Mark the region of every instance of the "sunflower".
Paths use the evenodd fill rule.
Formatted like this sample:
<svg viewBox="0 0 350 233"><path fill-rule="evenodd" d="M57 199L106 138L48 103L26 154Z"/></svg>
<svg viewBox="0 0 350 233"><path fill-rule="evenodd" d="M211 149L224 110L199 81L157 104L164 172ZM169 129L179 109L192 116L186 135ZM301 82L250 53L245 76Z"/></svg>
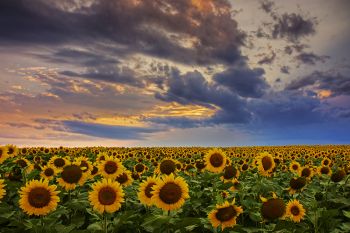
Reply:
<svg viewBox="0 0 350 233"><path fill-rule="evenodd" d="M310 167L306 166L305 166L300 170L300 174L299 175L303 177L304 177L309 180L313 177L313 171Z"/></svg>
<svg viewBox="0 0 350 233"><path fill-rule="evenodd" d="M19 190L20 195L20 199L19 201L20 207L23 211L29 215L46 215L52 211L55 210L60 199L58 196L59 191L56 191L56 185L49 185L48 180L32 180L27 183L25 187L22 187L20 191Z"/></svg>
<svg viewBox="0 0 350 233"><path fill-rule="evenodd" d="M54 166L57 170L62 170L64 166L65 166L70 162L66 159L61 157L55 156L53 156L49 161L50 164Z"/></svg>
<svg viewBox="0 0 350 233"><path fill-rule="evenodd" d="M140 174L142 174L145 170L145 165L141 163L139 163L134 166L134 171Z"/></svg>
<svg viewBox="0 0 350 233"><path fill-rule="evenodd" d="M290 171L294 173L299 174L301 169L301 167L300 163L296 161L292 161L290 165L289 166Z"/></svg>
<svg viewBox="0 0 350 233"><path fill-rule="evenodd" d="M271 221L279 218L283 218L285 216L286 208L285 204L283 200L283 199L276 197L278 196L274 193L273 192L273 197L269 199L263 198L264 197L260 197L263 202L263 204L261 208L261 214L264 219L269 220Z"/></svg>
<svg viewBox="0 0 350 233"><path fill-rule="evenodd" d="M103 161L107 158L105 157L108 157L108 153L106 152L100 152L97 156L96 161L99 162Z"/></svg>
<svg viewBox="0 0 350 233"><path fill-rule="evenodd" d="M208 217L213 227L217 228L220 224L222 229L223 230L228 227L232 227L232 226L236 225L236 220L237 218L243 211L242 207L238 206L235 205L235 200L233 200L232 204L227 201L221 205L217 204L215 209L211 211L208 215Z"/></svg>
<svg viewBox="0 0 350 233"><path fill-rule="evenodd" d="M293 222L300 222L304 217L306 212L302 204L297 200L292 200L287 203L286 210L286 216L290 218Z"/></svg>
<svg viewBox="0 0 350 233"><path fill-rule="evenodd" d="M6 193L5 187L6 185L5 186L4 181L3 179L0 179L0 202L1 200L5 195Z"/></svg>
<svg viewBox="0 0 350 233"><path fill-rule="evenodd" d="M327 166L321 166L317 168L319 176L320 175L325 175L330 176L332 173L331 169Z"/></svg>
<svg viewBox="0 0 350 233"><path fill-rule="evenodd" d="M167 159L163 159L161 163L158 166L158 171L162 174L170 175L171 173L175 173L177 166L176 166L178 162L172 159L171 159L165 158Z"/></svg>
<svg viewBox="0 0 350 233"><path fill-rule="evenodd" d="M264 152L260 154L257 159L258 171L259 171L261 175L269 177L270 176L271 176L274 169L276 165L275 164L274 159L272 155L266 152Z"/></svg>
<svg viewBox="0 0 350 233"><path fill-rule="evenodd" d="M85 172L84 174L79 165L79 164L74 163L70 163L70 164L65 166L62 171L61 173L61 177L57 179L58 184L66 190L71 190L75 189L76 185L83 185L87 177Z"/></svg>
<svg viewBox="0 0 350 233"><path fill-rule="evenodd" d="M14 145L7 145L6 147L7 153L9 157L13 157L17 156L18 152L18 148Z"/></svg>
<svg viewBox="0 0 350 233"><path fill-rule="evenodd" d="M304 177L299 177L297 178L293 178L290 180L290 184L289 193L291 194L295 194L297 192L301 192L304 187L306 184L306 178Z"/></svg>
<svg viewBox="0 0 350 233"><path fill-rule="evenodd" d="M219 173L223 171L226 165L226 160L227 160L225 152L219 149L213 149L209 151L208 151L204 158L207 170L215 173Z"/></svg>
<svg viewBox="0 0 350 233"><path fill-rule="evenodd" d="M2 147L1 145L0 150L0 164L2 164L8 157L7 151L7 147Z"/></svg>
<svg viewBox="0 0 350 233"><path fill-rule="evenodd" d="M149 206L153 205L153 201L152 199L153 193L152 195L153 187L158 181L159 180L153 177L147 177L147 179L143 181L140 185L138 194L138 198L142 204Z"/></svg>
<svg viewBox="0 0 350 233"><path fill-rule="evenodd" d="M181 208L185 201L185 199L189 198L189 189L187 184L185 180L181 177L176 177L172 174L161 177L163 178L157 181L156 185L152 186L153 189L152 194L152 200L157 207L166 210L173 210Z"/></svg>
<svg viewBox="0 0 350 233"><path fill-rule="evenodd" d="M324 166L330 166L331 164L331 160L329 158L325 157L321 162L321 165Z"/></svg>
<svg viewBox="0 0 350 233"><path fill-rule="evenodd" d="M231 181L233 185L233 187L232 185L229 189L233 192L239 189L240 183L237 178L235 178Z"/></svg>
<svg viewBox="0 0 350 233"><path fill-rule="evenodd" d="M133 179L131 175L131 172L129 170L125 170L125 171L116 177L116 181L120 184L125 187L131 185L133 181Z"/></svg>
<svg viewBox="0 0 350 233"><path fill-rule="evenodd" d="M344 169L340 169L338 170L334 173L331 176L331 180L336 183L341 182L339 181L343 180L346 175L346 173Z"/></svg>
<svg viewBox="0 0 350 233"><path fill-rule="evenodd" d="M99 170L101 175L105 178L110 179L114 179L121 174L124 170L124 168L122 164L119 159L110 156L106 156L105 160L100 163L98 167Z"/></svg>
<svg viewBox="0 0 350 233"><path fill-rule="evenodd" d="M118 182L113 181L110 179L103 179L103 180L96 182L91 186L93 190L89 192L89 200L94 210L102 214L105 212L109 213L113 213L121 208L121 203L124 202L124 193L121 186Z"/></svg>
<svg viewBox="0 0 350 233"><path fill-rule="evenodd" d="M41 173L41 177L45 179L52 180L56 174L56 172L55 168L52 167L54 166L44 166L42 169Z"/></svg>

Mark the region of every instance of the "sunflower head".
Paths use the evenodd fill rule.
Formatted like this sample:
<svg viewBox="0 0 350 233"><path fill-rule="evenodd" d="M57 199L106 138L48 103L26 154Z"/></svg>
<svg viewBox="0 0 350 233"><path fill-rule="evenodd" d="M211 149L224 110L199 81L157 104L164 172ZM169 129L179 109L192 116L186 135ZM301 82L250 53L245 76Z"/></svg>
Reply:
<svg viewBox="0 0 350 233"><path fill-rule="evenodd" d="M83 185L86 180L87 176L85 172L84 174L79 164L75 163L69 163L71 164L65 166L62 171L61 173L61 177L57 179L57 182L63 187L67 190L70 190L75 189L76 185Z"/></svg>
<svg viewBox="0 0 350 233"><path fill-rule="evenodd" d="M124 170L124 166L122 164L119 159L110 156L106 156L106 158L103 162L102 160L98 168L101 174L104 178L111 179L115 179L118 175L122 174Z"/></svg>
<svg viewBox="0 0 350 233"><path fill-rule="evenodd" d="M286 207L284 201L280 198L279 198L274 194L272 198L268 199L264 198L261 198L263 202L261 209L261 214L263 218L267 220L272 221L279 218L283 218L285 214L286 210Z"/></svg>
<svg viewBox="0 0 350 233"><path fill-rule="evenodd" d="M306 212L302 204L297 200L292 200L287 203L286 210L286 216L290 218L293 222L300 222L304 217Z"/></svg>
<svg viewBox="0 0 350 233"><path fill-rule="evenodd" d="M163 159L161 163L160 163L158 168L160 173L163 174L170 175L171 173L175 173L175 172L177 168L177 161L176 161L172 159Z"/></svg>
<svg viewBox="0 0 350 233"><path fill-rule="evenodd" d="M336 183L341 182L339 181L343 180L346 175L346 173L344 169L340 169L338 170L334 173L331 176L331 180Z"/></svg>
<svg viewBox="0 0 350 233"><path fill-rule="evenodd" d="M104 179L102 180L97 182L92 185L92 190L89 194L89 200L94 210L102 214L105 212L109 213L113 213L120 209L121 205L124 201L124 193L119 183L111 180L112 179Z"/></svg>
<svg viewBox="0 0 350 233"><path fill-rule="evenodd" d="M223 171L226 165L226 162L227 158L225 152L219 149L215 149L208 151L204 158L205 160L206 169L209 171L216 173L219 173Z"/></svg>
<svg viewBox="0 0 350 233"><path fill-rule="evenodd" d="M19 203L22 210L29 215L46 215L52 211L56 209L57 205L60 200L58 196L59 191L56 191L56 185L49 185L48 180L30 180L26 185L26 186L21 188L20 192L20 198Z"/></svg>
<svg viewBox="0 0 350 233"><path fill-rule="evenodd" d="M128 186L132 184L133 180L131 173L129 170L125 170L125 171L116 177L116 181L123 186Z"/></svg>
<svg viewBox="0 0 350 233"><path fill-rule="evenodd" d="M159 180L159 179L152 177L147 177L147 179L143 181L140 185L138 193L138 198L142 204L149 206L153 205L153 202L152 198L153 194L153 187Z"/></svg>
<svg viewBox="0 0 350 233"><path fill-rule="evenodd" d="M216 208L209 213L208 217L213 227L217 228L217 227L221 225L222 230L223 230L228 227L232 227L236 224L236 220L238 216L242 213L243 213L243 209L240 207L235 205L235 201L234 200L231 204L227 201L221 205L216 205Z"/></svg>
<svg viewBox="0 0 350 233"><path fill-rule="evenodd" d="M274 159L272 155L266 152L262 152L257 159L257 161L258 169L261 175L266 176L271 176L272 172L273 172L276 165Z"/></svg>
<svg viewBox="0 0 350 233"><path fill-rule="evenodd" d="M152 192L152 200L157 207L166 210L173 210L181 208L185 201L185 199L189 198L189 191L188 186L185 180L181 177L176 177L172 174L164 176L159 180L157 181L156 185L152 186L153 191Z"/></svg>

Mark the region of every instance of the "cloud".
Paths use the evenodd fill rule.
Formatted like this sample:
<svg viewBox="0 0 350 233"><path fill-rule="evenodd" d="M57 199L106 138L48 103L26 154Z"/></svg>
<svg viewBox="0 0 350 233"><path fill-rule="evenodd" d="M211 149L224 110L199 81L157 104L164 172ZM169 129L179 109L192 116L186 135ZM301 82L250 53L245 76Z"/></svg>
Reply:
<svg viewBox="0 0 350 233"><path fill-rule="evenodd" d="M321 56L317 55L312 52L302 52L295 57L301 64L314 65L317 63L315 62L320 62L324 63L324 62L331 57L327 56Z"/></svg>
<svg viewBox="0 0 350 233"><path fill-rule="evenodd" d="M215 81L219 84L224 86L228 88L233 92L243 97L249 97L256 98L261 97L269 86L263 76L265 72L262 68L258 68L250 69L246 67L231 67L223 72L216 74L213 79Z"/></svg>
<svg viewBox="0 0 350 233"><path fill-rule="evenodd" d="M140 53L184 63L197 64L205 64L221 62L228 63L233 63L241 59L240 47L244 44L245 34L237 28L237 23L231 16L231 6L226 0L210 1L209 7L204 8L189 1L174 1L170 0L160 1L146 0L142 1L114 0L70 1L66 0L58 1L52 1L34 0L29 3L21 0L2 0L0 4L0 14L2 18L0 22L1 34L0 43L7 44L36 44L52 46L71 45L84 45L88 48L95 46L103 47L107 51L115 50L117 55L121 47L128 47L123 53ZM64 51L57 55L63 57L67 55L74 57L82 55L71 51Z"/></svg>
<svg viewBox="0 0 350 233"><path fill-rule="evenodd" d="M123 126L115 126L99 124L83 122L79 121L63 121L62 123L68 132L81 134L96 137L114 139L126 140L133 139L141 139L145 138L148 134L165 130L158 128L150 128Z"/></svg>
<svg viewBox="0 0 350 233"><path fill-rule="evenodd" d="M288 66L282 66L280 69L281 73L288 74L289 74L290 67Z"/></svg>
<svg viewBox="0 0 350 233"><path fill-rule="evenodd" d="M350 76L347 76L340 73L334 73L334 71L323 72L319 71L315 71L308 75L302 77L291 82L286 86L285 90L298 90L308 88L315 91L320 90L327 90L331 91L331 96L344 95L350 95Z"/></svg>
<svg viewBox="0 0 350 233"><path fill-rule="evenodd" d="M271 65L274 61L276 57L276 53L273 51L271 51L271 54L267 55L260 60L258 62L259 65L263 65L266 64Z"/></svg>

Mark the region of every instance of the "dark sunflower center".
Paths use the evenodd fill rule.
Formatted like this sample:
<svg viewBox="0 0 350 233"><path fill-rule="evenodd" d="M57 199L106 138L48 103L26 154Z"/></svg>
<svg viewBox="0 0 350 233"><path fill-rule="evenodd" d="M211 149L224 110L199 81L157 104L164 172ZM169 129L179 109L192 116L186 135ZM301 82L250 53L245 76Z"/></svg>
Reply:
<svg viewBox="0 0 350 233"><path fill-rule="evenodd" d="M182 193L181 187L178 185L174 183L167 183L160 189L159 196L160 198L164 203L169 204L173 204L177 202L181 199Z"/></svg>
<svg viewBox="0 0 350 233"><path fill-rule="evenodd" d="M82 176L82 171L79 166L75 165L71 165L64 167L64 168L61 174L63 180L68 183L71 184L73 184L78 183Z"/></svg>
<svg viewBox="0 0 350 233"><path fill-rule="evenodd" d="M225 169L224 174L225 175L223 175L225 179L231 179L235 177L237 172L236 168L232 166L227 166Z"/></svg>
<svg viewBox="0 0 350 233"><path fill-rule="evenodd" d="M298 207L296 206L292 206L291 210L290 210L293 215L295 216L299 215L300 211Z"/></svg>
<svg viewBox="0 0 350 233"><path fill-rule="evenodd" d="M138 172L142 172L144 169L144 165L142 164L138 164L135 166L135 170Z"/></svg>
<svg viewBox="0 0 350 233"><path fill-rule="evenodd" d="M326 165L330 164L329 163L328 159L327 161L326 159L323 164Z"/></svg>
<svg viewBox="0 0 350 233"><path fill-rule="evenodd" d="M196 164L197 169L201 170L201 169L205 168L205 164L201 161L197 161Z"/></svg>
<svg viewBox="0 0 350 233"><path fill-rule="evenodd" d="M8 154L12 155L14 153L14 149L11 147L9 148L8 149Z"/></svg>
<svg viewBox="0 0 350 233"><path fill-rule="evenodd" d="M27 166L27 162L25 160L21 159L17 161L17 164L22 168L26 167Z"/></svg>
<svg viewBox="0 0 350 233"><path fill-rule="evenodd" d="M311 170L308 168L304 168L302 171L301 175L304 177L309 177L311 174Z"/></svg>
<svg viewBox="0 0 350 233"><path fill-rule="evenodd" d="M47 168L46 170L45 168L44 174L49 177L53 175L54 174L54 170L51 168Z"/></svg>
<svg viewBox="0 0 350 233"><path fill-rule="evenodd" d="M242 169L244 171L245 171L249 168L248 164L243 164Z"/></svg>
<svg viewBox="0 0 350 233"><path fill-rule="evenodd" d="M123 173L117 177L116 180L121 184L123 184L128 181L128 175L125 173Z"/></svg>
<svg viewBox="0 0 350 233"><path fill-rule="evenodd" d="M151 193L153 191L152 187L154 187L152 186L156 184L152 182L148 184L145 189L145 195L149 198L150 198L154 195Z"/></svg>
<svg viewBox="0 0 350 233"><path fill-rule="evenodd" d="M38 187L31 190L28 195L28 201L31 206L37 208L42 208L46 206L50 203L51 198L50 191L46 189L41 187Z"/></svg>
<svg viewBox="0 0 350 233"><path fill-rule="evenodd" d="M49 153L49 149L46 148L44 151L45 153Z"/></svg>
<svg viewBox="0 0 350 233"><path fill-rule="evenodd" d="M210 158L210 162L213 167L218 167L222 166L222 165L224 161L224 160L223 156L219 153L215 153L211 155Z"/></svg>
<svg viewBox="0 0 350 233"><path fill-rule="evenodd" d="M93 166L93 168L91 172L92 175L94 175L98 172L98 168L95 166Z"/></svg>
<svg viewBox="0 0 350 233"><path fill-rule="evenodd" d="M322 167L321 169L321 173L324 174L328 174L329 172L329 168L327 167Z"/></svg>
<svg viewBox="0 0 350 233"><path fill-rule="evenodd" d="M113 161L107 161L104 167L105 172L108 174L113 174L117 171L118 167L118 165Z"/></svg>
<svg viewBox="0 0 350 233"><path fill-rule="evenodd" d="M112 205L115 201L117 197L115 190L110 187L104 187L102 188L101 188L98 194L98 198L100 203L103 205Z"/></svg>
<svg viewBox="0 0 350 233"><path fill-rule="evenodd" d="M303 188L305 186L306 182L305 178L304 177L300 177L298 178L292 178L290 181L290 187L295 190L299 190Z"/></svg>
<svg viewBox="0 0 350 233"><path fill-rule="evenodd" d="M174 172L176 168L176 165L174 161L170 160L166 160L162 161L160 165L160 169L161 173L169 175L170 174Z"/></svg>
<svg viewBox="0 0 350 233"><path fill-rule="evenodd" d="M262 158L262 165L265 171L266 171L272 168L272 164L273 166L271 158L267 156L266 156Z"/></svg>
<svg viewBox="0 0 350 233"><path fill-rule="evenodd" d="M58 158L54 160L54 164L56 167L60 167L59 168L64 166L65 164L65 163L64 159L60 158Z"/></svg>
<svg viewBox="0 0 350 233"><path fill-rule="evenodd" d="M235 217L236 217L237 213L234 207L232 206L227 206L229 207L220 208L218 209L216 214L215 215L218 220L222 222L228 221Z"/></svg>
<svg viewBox="0 0 350 233"><path fill-rule="evenodd" d="M261 213L264 218L269 220L273 220L279 218L283 216L285 212L285 205L282 199L276 198L278 199L270 199L266 202L264 202L261 209Z"/></svg>
<svg viewBox="0 0 350 233"><path fill-rule="evenodd" d="M101 156L98 158L102 161L106 160L105 159L105 156Z"/></svg>

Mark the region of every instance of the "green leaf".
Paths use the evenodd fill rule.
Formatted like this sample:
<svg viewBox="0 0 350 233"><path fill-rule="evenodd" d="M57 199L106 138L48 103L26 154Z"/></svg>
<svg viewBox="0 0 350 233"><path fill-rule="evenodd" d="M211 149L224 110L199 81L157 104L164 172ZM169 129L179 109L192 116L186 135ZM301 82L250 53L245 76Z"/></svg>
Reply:
<svg viewBox="0 0 350 233"><path fill-rule="evenodd" d="M154 216L153 216L146 218L142 225L141 225L145 230L149 232L153 232L159 229L170 221L171 217L169 216L160 215L156 215Z"/></svg>
<svg viewBox="0 0 350 233"><path fill-rule="evenodd" d="M94 232L95 231L102 231L103 229L103 228L100 222L96 222L91 224L86 228L89 230Z"/></svg>
<svg viewBox="0 0 350 233"><path fill-rule="evenodd" d="M345 217L350 218L350 211L347 211L343 210L343 213Z"/></svg>

